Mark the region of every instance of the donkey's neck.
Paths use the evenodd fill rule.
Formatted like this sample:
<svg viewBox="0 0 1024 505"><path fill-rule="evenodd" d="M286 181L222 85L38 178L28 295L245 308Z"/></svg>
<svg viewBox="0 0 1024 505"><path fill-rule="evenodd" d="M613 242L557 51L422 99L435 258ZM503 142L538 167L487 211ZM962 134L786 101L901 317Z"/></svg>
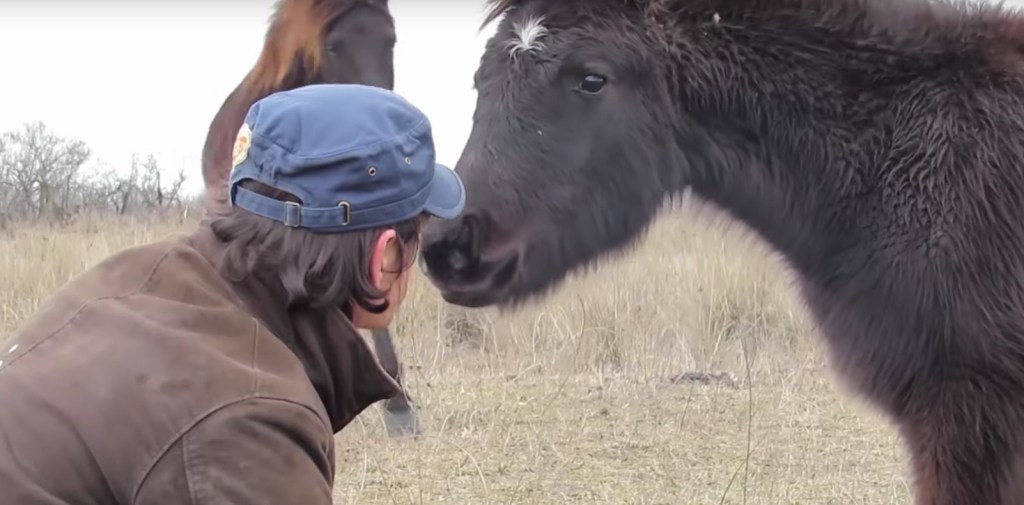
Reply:
<svg viewBox="0 0 1024 505"><path fill-rule="evenodd" d="M831 140L803 134L801 146L772 146L757 138L742 138L752 133L711 132L709 144L716 145L716 152L727 153L727 160L705 155L689 156L702 160L692 165L695 170L692 185L695 193L712 202L751 228L774 248L783 253L794 266L801 270L810 265L820 265L820 258L853 245L857 242L855 209L837 208L832 204L857 191L852 186L845 191L829 184L825 179L835 166L815 154ZM800 147L807 150L806 156L792 155L791 150ZM833 158L833 164L842 165L838 155Z"/></svg>
<svg viewBox="0 0 1024 505"><path fill-rule="evenodd" d="M684 117L693 117L700 128L680 134L680 147L691 161L694 192L718 204L751 227L788 258L797 270L826 266L825 257L837 262L863 238L858 236L861 195L873 192L878 162L888 140L885 132L892 121L891 92L929 63L919 61L925 52L919 47L904 49L890 26L870 27L867 20L879 18L876 3L839 1L850 24L825 28L815 23L822 11L819 3L787 0L790 5L806 5L807 12L787 12L783 15L753 10L746 17L727 12L705 31L706 45L716 48L697 60L681 47L677 94ZM702 75L701 79L685 79L687 72ZM867 33L886 34L872 40L863 36ZM858 4L864 9L862 17L852 10ZM738 15L732 22L726 15Z"/></svg>

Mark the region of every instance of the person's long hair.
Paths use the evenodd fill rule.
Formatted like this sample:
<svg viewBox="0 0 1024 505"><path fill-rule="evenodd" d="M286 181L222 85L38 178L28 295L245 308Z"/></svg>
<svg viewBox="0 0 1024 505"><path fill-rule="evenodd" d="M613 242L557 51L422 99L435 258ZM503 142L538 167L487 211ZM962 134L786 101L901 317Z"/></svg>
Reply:
<svg viewBox="0 0 1024 505"><path fill-rule="evenodd" d="M370 277L370 263L377 236L388 228L395 229L399 244L399 260L404 269L411 268L415 260L421 228L427 219L425 214L387 227L326 234L287 226L282 223L255 215L239 208L227 208L212 218L210 224L214 233L227 247L220 267L226 278L237 281L255 273L276 276L287 293L289 308L302 307L314 309L333 306L346 307L355 302L368 311L378 313L388 309L387 301L377 304L370 300L382 300L386 294L375 288ZM253 181L243 181L242 186L259 194L283 201L302 203L296 196Z"/></svg>

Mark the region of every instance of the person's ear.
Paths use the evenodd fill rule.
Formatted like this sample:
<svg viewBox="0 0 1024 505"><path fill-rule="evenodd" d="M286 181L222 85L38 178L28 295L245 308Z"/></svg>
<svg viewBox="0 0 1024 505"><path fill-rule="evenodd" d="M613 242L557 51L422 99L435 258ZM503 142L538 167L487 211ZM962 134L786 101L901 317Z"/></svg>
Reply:
<svg viewBox="0 0 1024 505"><path fill-rule="evenodd" d="M397 238L395 231L392 229L387 229L379 234L375 242L371 258L370 270L370 277L371 281L376 288L383 291L387 289L382 283L385 274L391 270L392 256L391 250L395 245Z"/></svg>

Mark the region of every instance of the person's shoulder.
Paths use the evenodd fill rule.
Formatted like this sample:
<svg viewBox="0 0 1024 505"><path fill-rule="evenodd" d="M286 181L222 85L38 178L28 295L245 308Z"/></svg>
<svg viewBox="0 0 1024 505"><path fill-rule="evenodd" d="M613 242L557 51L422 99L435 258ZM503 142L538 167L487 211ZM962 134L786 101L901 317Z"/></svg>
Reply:
<svg viewBox="0 0 1024 505"><path fill-rule="evenodd" d="M70 280L58 293L75 292L84 295L86 299L122 297L144 289L154 276L167 269L167 264L181 263L191 256L199 256L191 244L190 236L183 233L176 233L148 243L130 246L114 252Z"/></svg>
<svg viewBox="0 0 1024 505"><path fill-rule="evenodd" d="M148 392L156 393L163 399L158 406L171 418L196 414L215 405L265 391L291 393L287 388L273 385L293 381L302 367L282 343L268 340L268 335L231 286L192 244L187 235L175 235L159 241L119 251L73 279L46 302L8 339L9 355L0 358L0 381L14 372L26 380L48 382L43 375L74 383L89 383L103 390L95 392L114 406L121 400L132 402ZM279 366L269 372L261 361L270 353L287 355L271 361ZM104 394L116 390L120 395Z"/></svg>
<svg viewBox="0 0 1024 505"><path fill-rule="evenodd" d="M141 316L148 318L159 313L174 314L168 304L184 304L191 307L209 306L222 307L227 305L235 308L243 306L228 283L220 275L216 268L193 246L190 235L180 233L167 236L157 241L125 248L110 255L73 277L43 301L32 315L25 319L12 335L11 340L31 340L44 339L55 333L73 330L80 331L83 326L108 322L120 323L123 319ZM100 317L83 317L92 314Z"/></svg>
<svg viewBox="0 0 1024 505"><path fill-rule="evenodd" d="M181 434L212 419L241 415L249 404L284 406L285 417L319 433L330 426L299 360L280 342L262 328L211 264L182 236L120 251L78 277L56 295L0 349L0 394L8 404L0 413L0 431L31 452L31 448L62 441L64 451L35 451L29 459L43 467L63 461L68 453L88 458L120 482L138 482L145 468L157 460ZM39 431L41 424L54 429ZM51 406L39 411L37 405Z"/></svg>
<svg viewBox="0 0 1024 505"><path fill-rule="evenodd" d="M333 434L317 412L307 405L284 398L253 396L224 405L198 420L181 434L149 471L133 493L132 502L141 505L164 503L185 503L199 505L218 503L301 503L315 505L329 505L332 501L334 466Z"/></svg>
<svg viewBox="0 0 1024 505"><path fill-rule="evenodd" d="M14 334L52 332L64 326L68 320L88 305L99 301L124 299L143 290L154 280L154 276L168 270L166 262L179 263L193 253L186 235L175 234L154 242L127 247L111 254L74 276L40 303L36 311L22 323Z"/></svg>

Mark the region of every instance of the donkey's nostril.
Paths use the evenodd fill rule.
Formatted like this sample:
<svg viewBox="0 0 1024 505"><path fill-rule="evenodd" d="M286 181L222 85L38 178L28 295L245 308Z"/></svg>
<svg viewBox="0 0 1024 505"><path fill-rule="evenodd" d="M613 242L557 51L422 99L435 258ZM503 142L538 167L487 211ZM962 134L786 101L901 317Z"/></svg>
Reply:
<svg viewBox="0 0 1024 505"><path fill-rule="evenodd" d="M475 215L467 215L463 220L456 237L456 242L461 250L471 252L476 247L479 233L477 222Z"/></svg>
<svg viewBox="0 0 1024 505"><path fill-rule="evenodd" d="M427 239L423 250L421 268L427 275L431 275L444 277L455 276L459 278L476 275L474 271L479 265L478 251L482 237L482 230L477 216L471 214L449 224L437 231L433 237Z"/></svg>
<svg viewBox="0 0 1024 505"><path fill-rule="evenodd" d="M480 238L479 234L480 230L476 219L474 215L468 215L463 220L453 240L453 247L448 258L448 266L457 272L466 269L472 262L475 257Z"/></svg>
<svg viewBox="0 0 1024 505"><path fill-rule="evenodd" d="M460 271L468 267L469 261L466 256L464 252L460 250L455 250L449 255L448 261L450 268L455 271Z"/></svg>
<svg viewBox="0 0 1024 505"><path fill-rule="evenodd" d="M426 254L420 254L417 260L417 263L422 273L428 276L430 275L429 267L429 263L426 258Z"/></svg>

